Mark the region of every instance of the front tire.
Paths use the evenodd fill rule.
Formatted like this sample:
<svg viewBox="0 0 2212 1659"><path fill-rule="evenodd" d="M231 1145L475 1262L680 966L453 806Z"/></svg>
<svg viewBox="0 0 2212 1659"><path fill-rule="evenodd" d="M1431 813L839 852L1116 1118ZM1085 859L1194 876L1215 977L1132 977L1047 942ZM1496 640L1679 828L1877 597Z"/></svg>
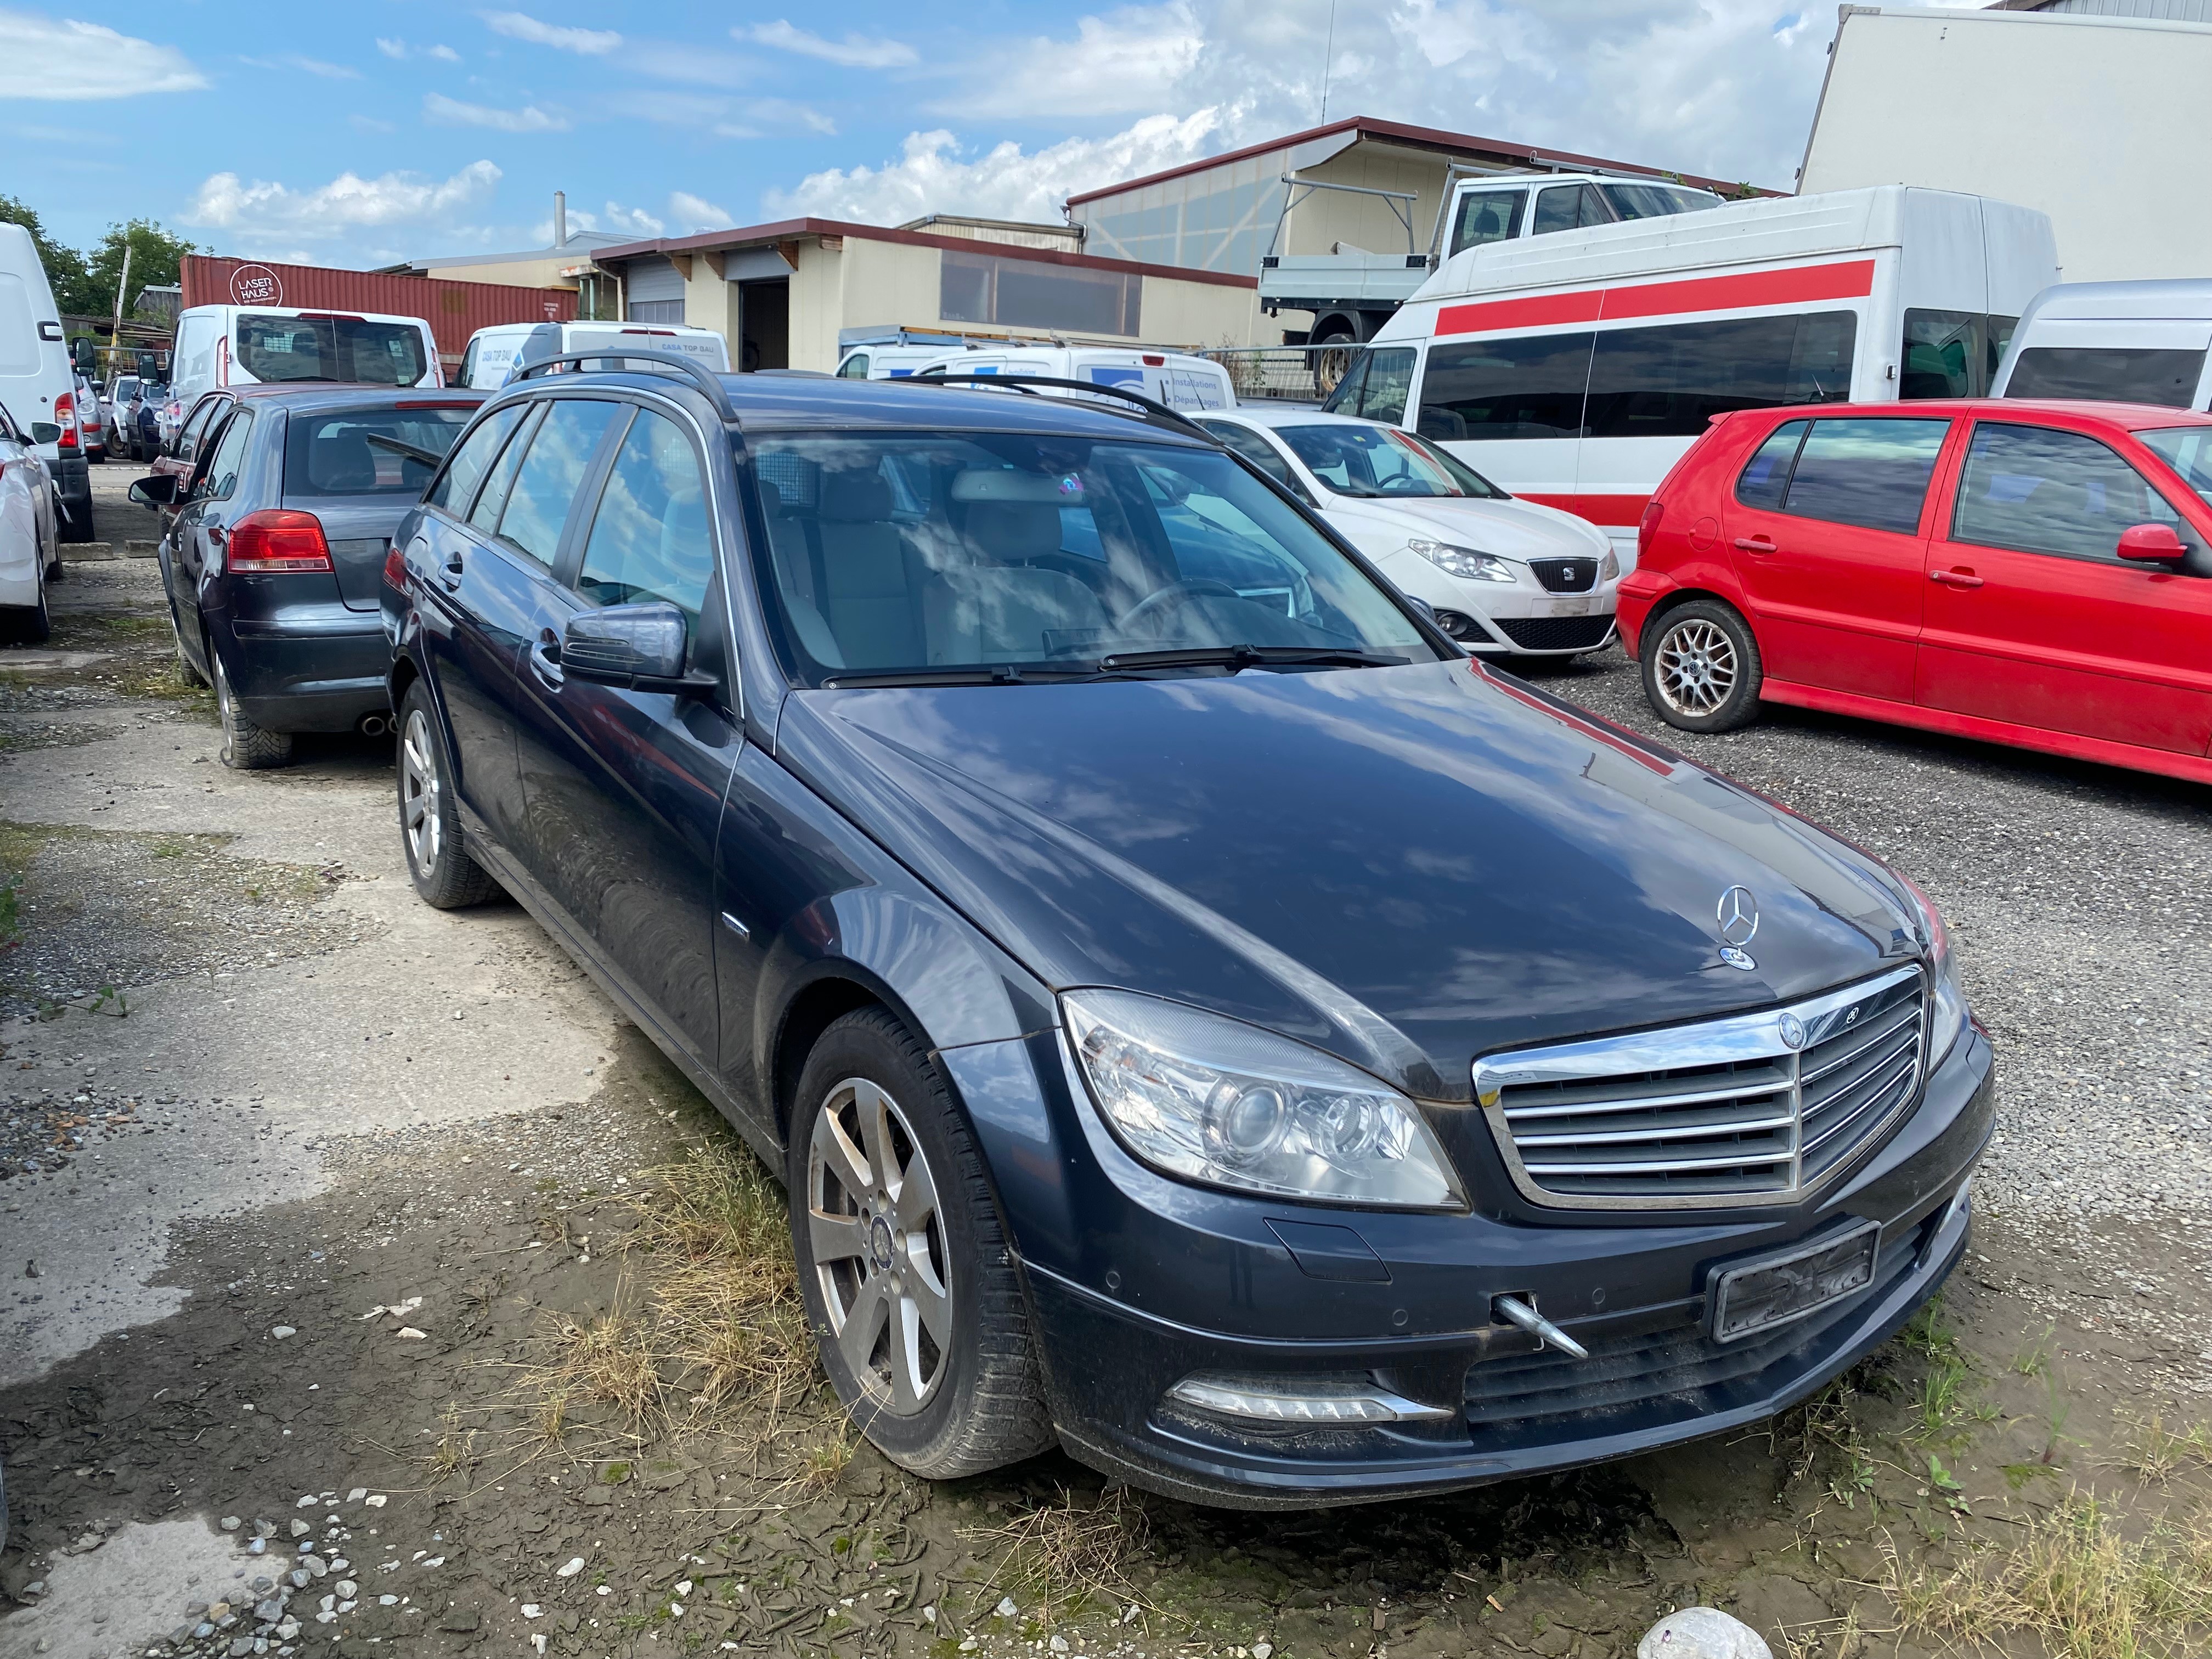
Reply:
<svg viewBox="0 0 2212 1659"><path fill-rule="evenodd" d="M51 621L46 592L46 574L43 551L35 551L34 562L40 567L40 580L35 605L27 607L11 607L0 611L0 645L37 645L45 643L50 636Z"/></svg>
<svg viewBox="0 0 2212 1659"><path fill-rule="evenodd" d="M831 1382L860 1431L894 1462L926 1479L947 1479L981 1473L1036 1455L1055 1443L1031 1340L1028 1306L975 1142L922 1043L885 1009L868 1007L830 1024L805 1061L788 1144L787 1186L801 1293Z"/></svg>
<svg viewBox="0 0 2212 1659"><path fill-rule="evenodd" d="M464 848L461 828L450 784L451 772L434 704L419 680L404 697L399 714L397 763L399 824L410 877L419 896L434 908L453 909L479 904L498 890L493 878Z"/></svg>
<svg viewBox="0 0 2212 1659"><path fill-rule="evenodd" d="M267 769L287 765L292 758L295 740L290 733L271 732L257 724L244 712L234 693L220 655L210 646L210 653L222 732L219 757L225 766L236 769Z"/></svg>
<svg viewBox="0 0 2212 1659"><path fill-rule="evenodd" d="M1733 607L1719 601L1699 599L1672 608L1647 623L1638 653L1646 699L1662 720L1679 729L1700 732L1723 732L1744 727L1758 718L1764 665L1756 638L1746 619Z"/></svg>

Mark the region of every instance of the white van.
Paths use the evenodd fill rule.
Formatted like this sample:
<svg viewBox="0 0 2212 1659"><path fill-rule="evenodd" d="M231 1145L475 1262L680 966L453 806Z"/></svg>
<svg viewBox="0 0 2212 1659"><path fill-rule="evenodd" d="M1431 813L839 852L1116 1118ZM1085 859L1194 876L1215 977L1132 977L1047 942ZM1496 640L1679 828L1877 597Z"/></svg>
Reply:
<svg viewBox="0 0 2212 1659"><path fill-rule="evenodd" d="M58 540L88 542L93 536L90 478L76 404L76 379L59 314L34 243L24 227L0 222L0 402L54 480L59 515Z"/></svg>
<svg viewBox="0 0 2212 1659"><path fill-rule="evenodd" d="M1968 195L1893 185L1810 197L1759 199L1663 217L1476 246L1450 258L1378 334L1330 398L1328 410L1412 426L1516 495L1577 513L1606 529L1626 571L1633 568L1637 526L1653 489L1719 412L1792 404L1986 395L2017 318L2057 273L2052 228L2042 212Z"/></svg>
<svg viewBox="0 0 2212 1659"><path fill-rule="evenodd" d="M948 347L944 342L927 344L859 345L848 349L838 363L834 374L839 378L883 380L910 377L917 369L944 359L950 349L966 356L964 349Z"/></svg>
<svg viewBox="0 0 2212 1659"><path fill-rule="evenodd" d="M186 308L178 315L171 383L175 398L187 409L206 391L228 386L301 381L438 387L445 385L431 325L422 318L306 309L210 305Z"/></svg>
<svg viewBox="0 0 2212 1659"><path fill-rule="evenodd" d="M2212 278L2060 284L2039 294L2026 311L1992 388L1993 396L2121 401L2206 410L2212 404Z"/></svg>
<svg viewBox="0 0 2212 1659"><path fill-rule="evenodd" d="M997 346L943 353L914 369L916 376L934 373L1043 376L1131 389L1176 410L1188 410L1235 408L1237 403L1227 369L1218 363L1198 356L1128 348Z"/></svg>
<svg viewBox="0 0 2212 1659"><path fill-rule="evenodd" d="M506 384L519 361L526 363L543 362L553 357L602 348L653 352L692 359L714 374L730 372L727 343L723 335L710 330L679 325L584 321L561 323L520 323L487 326L472 334L465 349L457 383L472 389L495 390Z"/></svg>

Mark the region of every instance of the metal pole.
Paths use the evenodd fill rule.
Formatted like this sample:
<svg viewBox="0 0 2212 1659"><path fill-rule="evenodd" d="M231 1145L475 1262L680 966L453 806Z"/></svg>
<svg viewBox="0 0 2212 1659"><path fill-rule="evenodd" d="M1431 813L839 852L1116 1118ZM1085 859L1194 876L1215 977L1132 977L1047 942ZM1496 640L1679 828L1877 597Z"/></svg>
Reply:
<svg viewBox="0 0 2212 1659"><path fill-rule="evenodd" d="M124 258L115 302L112 337L112 348L120 348L120 329L131 261L132 250L126 230Z"/></svg>
<svg viewBox="0 0 2212 1659"><path fill-rule="evenodd" d="M1326 125L1331 64L1333 51L1334 22L1336 13L1336 0L1330 0L1329 14L1324 54L1324 72L1321 102L1320 124Z"/></svg>

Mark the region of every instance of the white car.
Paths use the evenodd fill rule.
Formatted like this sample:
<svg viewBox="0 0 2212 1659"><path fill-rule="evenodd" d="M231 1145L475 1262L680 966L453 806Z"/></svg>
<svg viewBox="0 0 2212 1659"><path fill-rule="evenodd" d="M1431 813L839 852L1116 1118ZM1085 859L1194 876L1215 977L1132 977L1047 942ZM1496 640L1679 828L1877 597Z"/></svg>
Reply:
<svg viewBox="0 0 2212 1659"><path fill-rule="evenodd" d="M50 574L59 574L53 483L33 440L38 434L26 431L0 406L0 644L34 644L45 641L50 630L45 590Z"/></svg>
<svg viewBox="0 0 2212 1659"><path fill-rule="evenodd" d="M1510 495L1431 442L1382 422L1301 409L1246 408L1194 415L1197 424L1304 501L1407 595L1427 603L1445 631L1473 654L1563 659L1601 648L1613 641L1620 565L1604 532L1588 520Z"/></svg>

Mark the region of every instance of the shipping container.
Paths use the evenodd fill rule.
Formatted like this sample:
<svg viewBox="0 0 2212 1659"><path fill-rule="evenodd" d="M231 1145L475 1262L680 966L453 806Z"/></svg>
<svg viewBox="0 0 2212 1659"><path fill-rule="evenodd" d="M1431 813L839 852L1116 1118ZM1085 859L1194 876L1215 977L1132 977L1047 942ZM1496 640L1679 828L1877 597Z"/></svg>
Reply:
<svg viewBox="0 0 2212 1659"><path fill-rule="evenodd" d="M456 281L190 254L183 259L182 306L231 305L322 309L419 317L429 321L441 359L450 367L458 364L469 338L479 329L500 324L569 321L575 318L577 295L572 290Z"/></svg>

